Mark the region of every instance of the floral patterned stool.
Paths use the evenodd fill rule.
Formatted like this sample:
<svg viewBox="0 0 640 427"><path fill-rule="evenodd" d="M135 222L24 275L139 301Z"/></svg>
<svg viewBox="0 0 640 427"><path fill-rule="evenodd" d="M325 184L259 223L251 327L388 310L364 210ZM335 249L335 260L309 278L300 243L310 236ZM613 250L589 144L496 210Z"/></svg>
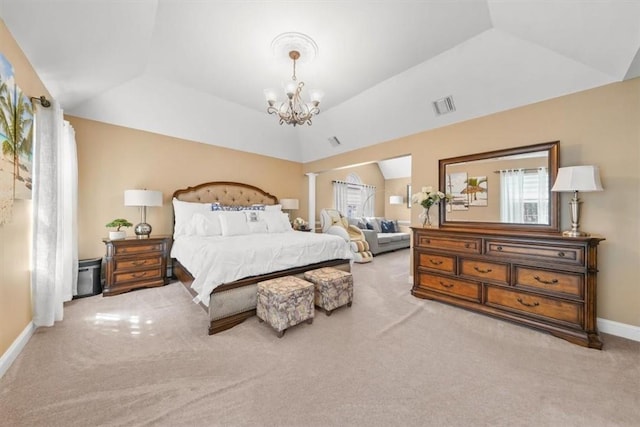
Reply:
<svg viewBox="0 0 640 427"><path fill-rule="evenodd" d="M330 316L333 310L344 305L351 306L353 299L353 279L351 273L329 267L308 271L304 273L304 278L315 285L315 305L325 310L325 315Z"/></svg>
<svg viewBox="0 0 640 427"><path fill-rule="evenodd" d="M285 276L261 282L257 286L257 315L261 321L265 321L277 331L280 339L284 334L286 329L305 321L311 325L314 315L314 284L294 276Z"/></svg>

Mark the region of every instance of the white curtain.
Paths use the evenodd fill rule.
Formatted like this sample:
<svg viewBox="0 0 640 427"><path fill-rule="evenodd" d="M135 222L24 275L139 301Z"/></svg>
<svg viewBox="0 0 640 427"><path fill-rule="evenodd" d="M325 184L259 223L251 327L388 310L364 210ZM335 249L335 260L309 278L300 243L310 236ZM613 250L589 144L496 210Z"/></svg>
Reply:
<svg viewBox="0 0 640 427"><path fill-rule="evenodd" d="M36 102L35 117L33 208L32 294L33 302L33 321L36 326L51 326L55 321L63 320L63 302L71 300L73 295L77 293L78 254L77 249L77 158L74 130L69 123L63 120L63 114L58 103L54 100L50 108L44 108Z"/></svg>
<svg viewBox="0 0 640 427"><path fill-rule="evenodd" d="M501 196L500 201L501 209L501 222L516 223L524 223L524 217L523 195L524 191L524 170L500 170L500 190Z"/></svg>
<svg viewBox="0 0 640 427"><path fill-rule="evenodd" d="M365 200L362 207L363 213L362 217L375 217L375 204L376 200L375 197L376 187L372 186L366 185L361 188L361 200Z"/></svg>
<svg viewBox="0 0 640 427"><path fill-rule="evenodd" d="M348 184L345 182L333 181L334 197L334 208L343 214L347 212L348 208Z"/></svg>
<svg viewBox="0 0 640 427"><path fill-rule="evenodd" d="M548 174L546 168L539 168L537 172L538 192L538 224L549 224L548 186Z"/></svg>

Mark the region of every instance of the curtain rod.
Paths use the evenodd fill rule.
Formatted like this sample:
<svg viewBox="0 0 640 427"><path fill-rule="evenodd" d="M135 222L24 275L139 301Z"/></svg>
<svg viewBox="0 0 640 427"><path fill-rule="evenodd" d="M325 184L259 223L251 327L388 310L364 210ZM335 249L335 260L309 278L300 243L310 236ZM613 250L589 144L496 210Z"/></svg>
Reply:
<svg viewBox="0 0 640 427"><path fill-rule="evenodd" d="M47 108L51 106L51 102L49 100L45 99L47 98L43 95L38 98L36 97L30 97L30 100L35 101L33 100L40 102L41 106Z"/></svg>
<svg viewBox="0 0 640 427"><path fill-rule="evenodd" d="M371 185L362 184L352 183L344 181L337 180L333 180L332 183L346 184L347 185L362 187L367 188L376 188L375 186Z"/></svg>
<svg viewBox="0 0 640 427"><path fill-rule="evenodd" d="M543 170L547 170L549 168L543 167L539 167L541 168L527 168L521 169L523 168L513 169L509 169L493 171L495 173L499 173L503 171L526 171L524 172L537 171L543 169Z"/></svg>

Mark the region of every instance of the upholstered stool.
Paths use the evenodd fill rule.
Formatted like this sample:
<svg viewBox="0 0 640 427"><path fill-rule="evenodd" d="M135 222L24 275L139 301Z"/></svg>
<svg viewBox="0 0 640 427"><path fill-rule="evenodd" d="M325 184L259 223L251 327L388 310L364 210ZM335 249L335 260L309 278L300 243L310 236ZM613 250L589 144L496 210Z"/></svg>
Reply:
<svg viewBox="0 0 640 427"><path fill-rule="evenodd" d="M311 325L314 315L314 284L294 276L286 276L261 282L257 286L257 315L261 321L265 321L278 332L278 337L282 337L286 329L305 321Z"/></svg>
<svg viewBox="0 0 640 427"><path fill-rule="evenodd" d="M308 271L304 273L304 278L315 285L315 305L323 309L326 315L330 316L333 310L344 305L351 306L353 299L353 279L351 273L329 267Z"/></svg>

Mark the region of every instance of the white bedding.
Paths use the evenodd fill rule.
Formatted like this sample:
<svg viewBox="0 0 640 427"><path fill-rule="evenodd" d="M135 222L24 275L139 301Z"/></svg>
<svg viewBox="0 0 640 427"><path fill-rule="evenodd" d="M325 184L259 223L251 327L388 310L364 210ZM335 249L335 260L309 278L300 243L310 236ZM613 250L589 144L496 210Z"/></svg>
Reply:
<svg viewBox="0 0 640 427"><path fill-rule="evenodd" d="M334 259L352 259L353 255L349 248L348 242L335 235L290 231L279 233L260 233L227 237L221 236L176 236L171 251L171 256L177 259L195 278L191 287L199 294L195 300L208 306L210 293L219 285L250 276L259 275Z"/></svg>

